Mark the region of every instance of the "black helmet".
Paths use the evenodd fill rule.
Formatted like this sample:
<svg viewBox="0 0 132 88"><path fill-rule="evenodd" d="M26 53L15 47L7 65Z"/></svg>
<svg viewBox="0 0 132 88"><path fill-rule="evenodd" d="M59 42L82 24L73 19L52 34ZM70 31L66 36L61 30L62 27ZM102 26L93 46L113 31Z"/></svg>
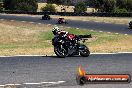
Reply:
<svg viewBox="0 0 132 88"><path fill-rule="evenodd" d="M59 28L60 27L54 27L52 30L53 34L55 35L60 31Z"/></svg>

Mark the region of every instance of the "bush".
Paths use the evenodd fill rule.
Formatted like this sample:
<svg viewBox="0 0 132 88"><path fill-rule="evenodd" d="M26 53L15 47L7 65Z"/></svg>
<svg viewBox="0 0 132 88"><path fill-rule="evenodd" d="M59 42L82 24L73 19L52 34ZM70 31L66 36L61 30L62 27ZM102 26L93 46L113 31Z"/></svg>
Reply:
<svg viewBox="0 0 132 88"><path fill-rule="evenodd" d="M85 12L87 9L87 7L85 3L84 2L80 2L75 5L74 12L81 13L81 12Z"/></svg>
<svg viewBox="0 0 132 88"><path fill-rule="evenodd" d="M37 1L38 0L4 0L4 6L6 10L13 10L26 11L37 11L38 6Z"/></svg>
<svg viewBox="0 0 132 88"><path fill-rule="evenodd" d="M47 5L43 7L40 9L44 12L45 11L56 12L55 6L51 4L45 4Z"/></svg>
<svg viewBox="0 0 132 88"><path fill-rule="evenodd" d="M4 10L3 9L3 3L0 3L0 11Z"/></svg>
<svg viewBox="0 0 132 88"><path fill-rule="evenodd" d="M117 7L114 9L114 13L127 13L128 12L125 8L121 8Z"/></svg>

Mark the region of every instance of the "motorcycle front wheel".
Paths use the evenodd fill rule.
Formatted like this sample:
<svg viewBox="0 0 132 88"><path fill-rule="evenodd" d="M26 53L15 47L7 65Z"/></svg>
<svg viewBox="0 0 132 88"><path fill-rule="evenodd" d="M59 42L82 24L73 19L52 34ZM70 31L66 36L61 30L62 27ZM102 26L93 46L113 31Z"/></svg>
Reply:
<svg viewBox="0 0 132 88"><path fill-rule="evenodd" d="M65 47L61 45L59 46L54 47L54 51L57 56L61 58L66 58L64 57L68 56L68 49Z"/></svg>
<svg viewBox="0 0 132 88"><path fill-rule="evenodd" d="M132 25L130 25L129 28L132 29Z"/></svg>

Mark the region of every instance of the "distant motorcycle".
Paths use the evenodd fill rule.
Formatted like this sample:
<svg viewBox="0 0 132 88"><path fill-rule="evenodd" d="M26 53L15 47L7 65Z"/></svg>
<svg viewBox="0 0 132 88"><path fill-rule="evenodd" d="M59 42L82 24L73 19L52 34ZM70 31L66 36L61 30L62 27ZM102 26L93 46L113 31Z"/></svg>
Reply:
<svg viewBox="0 0 132 88"><path fill-rule="evenodd" d="M90 54L90 52L87 46L85 45L80 43L80 42L82 39L84 43L85 41L84 37L85 38L91 38L91 35L78 35L68 34L68 36L66 38L61 35L59 35L53 38L52 40L52 44L54 47L54 51L57 56L63 58L69 56L79 55L79 54L84 57L88 57ZM74 41L74 46L72 42L71 44L71 41L68 41L72 38Z"/></svg>
<svg viewBox="0 0 132 88"><path fill-rule="evenodd" d="M59 18L58 20L58 24L68 24L64 18Z"/></svg>
<svg viewBox="0 0 132 88"><path fill-rule="evenodd" d="M132 21L130 21L129 25L129 29L130 27L132 30Z"/></svg>
<svg viewBox="0 0 132 88"><path fill-rule="evenodd" d="M52 18L48 15L46 14L42 16L42 20L50 20Z"/></svg>

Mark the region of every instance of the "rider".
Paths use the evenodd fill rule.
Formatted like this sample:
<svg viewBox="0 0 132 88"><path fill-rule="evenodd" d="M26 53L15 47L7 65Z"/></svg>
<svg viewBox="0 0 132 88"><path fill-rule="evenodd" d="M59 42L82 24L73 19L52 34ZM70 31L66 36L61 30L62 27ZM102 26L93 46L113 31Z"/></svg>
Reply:
<svg viewBox="0 0 132 88"><path fill-rule="evenodd" d="M71 34L68 33L70 32L64 31L59 29L59 27L54 27L52 30L53 34L56 36L60 35L61 33L63 37L68 37L69 41L73 44L71 45L75 45L75 38L74 40L75 35Z"/></svg>
<svg viewBox="0 0 132 88"><path fill-rule="evenodd" d="M52 30L53 34L56 36L61 35L59 34L63 34L63 37L67 37L67 36L69 32L65 31L59 29L59 27L54 27Z"/></svg>

